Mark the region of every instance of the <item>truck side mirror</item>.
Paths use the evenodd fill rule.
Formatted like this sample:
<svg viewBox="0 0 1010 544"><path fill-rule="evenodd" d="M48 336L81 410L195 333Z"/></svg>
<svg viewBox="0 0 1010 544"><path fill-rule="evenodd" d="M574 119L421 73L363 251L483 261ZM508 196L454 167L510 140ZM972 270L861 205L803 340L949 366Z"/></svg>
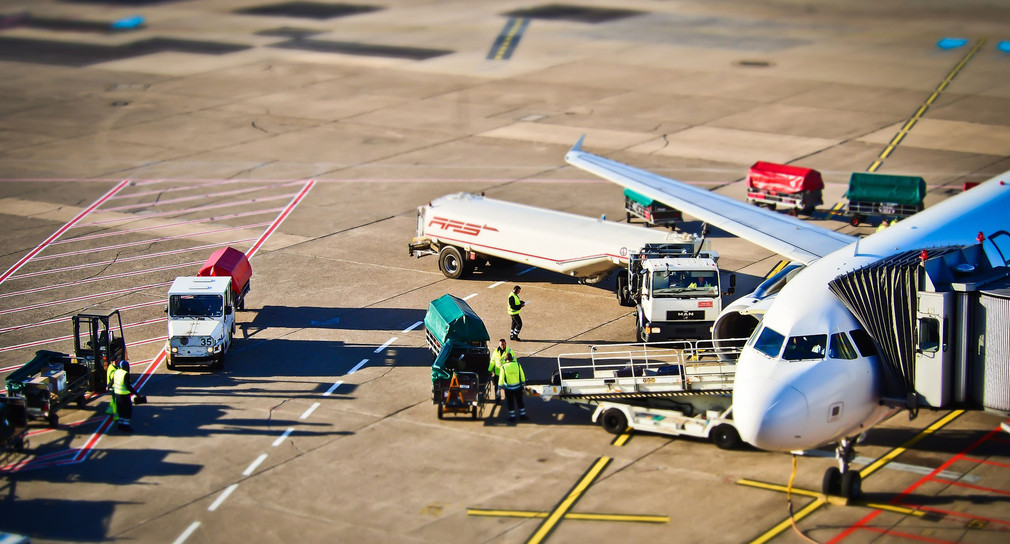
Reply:
<svg viewBox="0 0 1010 544"><path fill-rule="evenodd" d="M736 273L731 273L729 277L729 289L722 294L725 296L731 296L735 293L736 283Z"/></svg>
<svg viewBox="0 0 1010 544"><path fill-rule="evenodd" d="M168 305L166 304L163 308L164 313L168 313L169 309Z"/></svg>
<svg viewBox="0 0 1010 544"><path fill-rule="evenodd" d="M226 305L224 309L225 314L231 314L233 311L233 307L230 305Z"/></svg>

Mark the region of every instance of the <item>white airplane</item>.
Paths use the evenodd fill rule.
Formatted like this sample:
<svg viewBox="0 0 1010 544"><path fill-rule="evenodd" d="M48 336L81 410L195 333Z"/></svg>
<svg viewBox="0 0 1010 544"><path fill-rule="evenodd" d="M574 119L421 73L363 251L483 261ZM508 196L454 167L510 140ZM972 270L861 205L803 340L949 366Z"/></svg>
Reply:
<svg viewBox="0 0 1010 544"><path fill-rule="evenodd" d="M859 470L848 470L856 440L871 427L906 407L882 400L883 364L867 331L828 286L831 279L895 254L927 248L978 243L980 234L1010 230L1010 171L946 200L892 226L862 239L823 228L583 151L583 136L566 155L566 162L653 199L788 258L794 264L726 308L712 329L715 340L750 336L738 360L733 397L735 425L743 440L761 449L784 452L811 449L836 442L839 465L826 471L823 492L853 497L861 492ZM988 251L991 267L1007 265L999 251ZM809 345L804 354L790 349L794 343ZM990 249L997 249L990 238L985 240Z"/></svg>

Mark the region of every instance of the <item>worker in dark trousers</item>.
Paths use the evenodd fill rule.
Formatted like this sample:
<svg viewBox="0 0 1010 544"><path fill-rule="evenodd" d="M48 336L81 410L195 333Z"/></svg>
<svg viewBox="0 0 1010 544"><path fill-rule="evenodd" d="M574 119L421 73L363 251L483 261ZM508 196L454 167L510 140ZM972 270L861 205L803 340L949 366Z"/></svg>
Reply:
<svg viewBox="0 0 1010 544"><path fill-rule="evenodd" d="M108 391L111 392L113 388L114 374L117 369L117 362L106 359L105 363L106 365L106 386ZM116 398L115 394L111 394L109 407L106 409L106 413L112 416L114 421L118 420L118 416Z"/></svg>
<svg viewBox="0 0 1010 544"><path fill-rule="evenodd" d="M524 404L523 393L525 386L525 377L524 372L520 364L511 354L507 354L506 359L502 365L499 380L500 387L504 389L505 396L509 413L508 422L514 424L516 413L515 409L518 404L519 414L519 418L524 421L527 420L526 410Z"/></svg>
<svg viewBox="0 0 1010 544"><path fill-rule="evenodd" d="M499 393L500 389L499 383L499 377L501 373L501 365L506 361L507 356L511 356L514 360L518 361L514 351L508 347L504 338L499 340L499 346L491 353L489 366L488 369L491 375L491 381L494 385L496 403L500 399Z"/></svg>
<svg viewBox="0 0 1010 544"><path fill-rule="evenodd" d="M133 404L131 396L137 394L132 385L129 373L129 364L126 360L120 361L119 368L113 373L113 384L112 388L115 399L118 416L117 427L120 430L128 433L133 431L130 421Z"/></svg>
<svg viewBox="0 0 1010 544"><path fill-rule="evenodd" d="M512 292L509 296L508 303L508 313L511 318L511 325L510 340L521 341L519 334L523 325L520 313L526 303L520 299L519 294L521 290L521 286L515 286Z"/></svg>

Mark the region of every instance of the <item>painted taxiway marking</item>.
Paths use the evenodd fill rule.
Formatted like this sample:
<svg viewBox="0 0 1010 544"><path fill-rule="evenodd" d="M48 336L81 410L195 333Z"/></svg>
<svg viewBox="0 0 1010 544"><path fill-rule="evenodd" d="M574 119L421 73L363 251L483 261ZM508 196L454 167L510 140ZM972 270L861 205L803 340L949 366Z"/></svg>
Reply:
<svg viewBox="0 0 1010 544"><path fill-rule="evenodd" d="M324 398L326 396L331 396L333 392L343 384L343 380L338 380L324 393L323 394Z"/></svg>
<svg viewBox="0 0 1010 544"><path fill-rule="evenodd" d="M520 17L512 17L507 21L502 30L495 40L490 49L487 56L487 60L507 60L511 57L530 22L530 18Z"/></svg>
<svg viewBox="0 0 1010 544"><path fill-rule="evenodd" d="M349 375L354 373L370 361L367 358L363 359L356 365L350 370L345 375Z"/></svg>
<svg viewBox="0 0 1010 544"><path fill-rule="evenodd" d="M289 427L272 443L272 447L276 447L283 443L284 440L293 433L295 427Z"/></svg>
<svg viewBox="0 0 1010 544"><path fill-rule="evenodd" d="M0 277L0 285L25 264L54 242L58 238L84 217L100 206L129 184L130 180L123 180L118 184L68 222L13 265L5 272Z"/></svg>
<svg viewBox="0 0 1010 544"><path fill-rule="evenodd" d="M304 420L308 418L320 405L320 402L315 402L301 415L299 419Z"/></svg>
<svg viewBox="0 0 1010 544"><path fill-rule="evenodd" d="M553 531L584 493L609 464L613 460L608 457L599 457L570 491L555 507L552 511L544 520L526 543L530 544L537 544L544 541Z"/></svg>
<svg viewBox="0 0 1010 544"><path fill-rule="evenodd" d="M268 454L264 453L259 456L243 471L242 476L250 476L259 466L268 456Z"/></svg>
<svg viewBox="0 0 1010 544"><path fill-rule="evenodd" d="M208 507L208 511L214 512L235 490L240 484L236 483L231 485L223 491L215 501Z"/></svg>
<svg viewBox="0 0 1010 544"><path fill-rule="evenodd" d="M502 281L499 281L492 284L487 287L488 289L492 289L500 286L504 284L506 282Z"/></svg>
<svg viewBox="0 0 1010 544"><path fill-rule="evenodd" d="M187 528L172 544L182 544L200 527L201 523L197 521L190 524Z"/></svg>
<svg viewBox="0 0 1010 544"><path fill-rule="evenodd" d="M871 173L875 172L889 156L913 127L951 82L954 78L975 55L987 40L983 38L976 42L975 46L970 50L964 56L946 76L936 88L929 97L905 123L876 159L866 170Z"/></svg>
<svg viewBox="0 0 1010 544"><path fill-rule="evenodd" d="M474 293L467 296L462 299L463 301L467 301L477 296L479 294L475 293Z"/></svg>
<svg viewBox="0 0 1010 544"><path fill-rule="evenodd" d="M423 324L423 321L418 321L413 324L407 328L402 331L403 335L417 328Z"/></svg>
<svg viewBox="0 0 1010 544"><path fill-rule="evenodd" d="M399 338L397 337L392 337L374 350L374 353L380 353L393 343Z"/></svg>
<svg viewBox="0 0 1010 544"><path fill-rule="evenodd" d="M272 223L261 236L246 253L247 259L251 259L262 245L283 222L294 209L307 194L315 184L315 180L308 180L301 190L293 197L284 210Z"/></svg>
<svg viewBox="0 0 1010 544"><path fill-rule="evenodd" d="M652 523L669 523L669 516L655 515L604 514L568 512L565 516L565 520L606 521ZM550 512L525 510L504 510L467 508L467 515L493 517L507 517L531 519L536 518L546 518Z"/></svg>

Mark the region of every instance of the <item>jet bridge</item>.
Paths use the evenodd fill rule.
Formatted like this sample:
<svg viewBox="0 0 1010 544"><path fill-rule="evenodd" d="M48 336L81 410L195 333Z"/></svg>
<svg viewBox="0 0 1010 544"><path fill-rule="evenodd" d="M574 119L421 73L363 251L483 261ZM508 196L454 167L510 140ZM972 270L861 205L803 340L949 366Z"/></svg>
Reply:
<svg viewBox="0 0 1010 544"><path fill-rule="evenodd" d="M844 303L874 340L885 371L884 396L887 402L907 407L914 417L919 407L983 409L1001 415L1010 415L1010 340L1007 333L1010 328L1010 267L991 265L982 244L915 250L891 256L838 277L829 283L829 288Z"/></svg>

